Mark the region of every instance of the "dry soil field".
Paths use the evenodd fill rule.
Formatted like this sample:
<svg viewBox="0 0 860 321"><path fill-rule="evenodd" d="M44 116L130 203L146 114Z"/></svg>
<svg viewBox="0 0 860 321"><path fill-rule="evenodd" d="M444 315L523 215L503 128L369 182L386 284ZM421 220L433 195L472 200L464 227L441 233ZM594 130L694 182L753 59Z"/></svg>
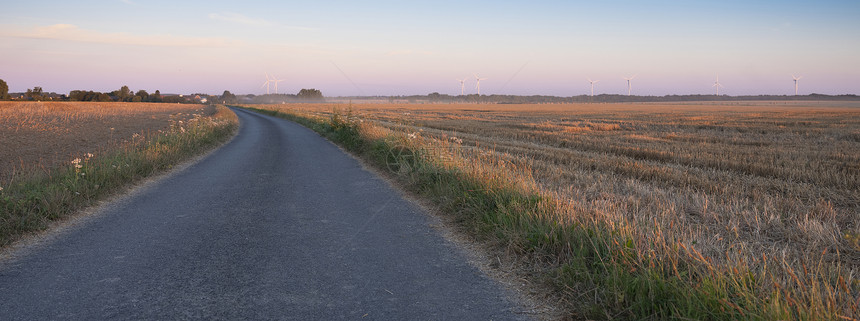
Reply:
<svg viewBox="0 0 860 321"><path fill-rule="evenodd" d="M0 102L0 165L0 186L9 181L15 174L35 170L47 170L90 153L99 154L106 150L165 129L181 121L186 122L194 117L194 114L211 114L215 110L200 105L172 104L75 102Z"/></svg>
<svg viewBox="0 0 860 321"><path fill-rule="evenodd" d="M510 165L521 179L530 181L563 204L566 215L552 219L576 226L598 226L632 241L627 248L635 248L634 262L695 283L694 278L677 267L686 266L761 297L761 301L741 299L725 306L770 304L766 311L805 311L794 316L857 316L860 295L860 103L780 103L758 102L754 103L706 104L447 105L443 104L413 105L284 105L267 107L304 115L328 117L335 107L344 115L348 109L368 127L383 128L382 132L449 148L475 165L486 161Z"/></svg>

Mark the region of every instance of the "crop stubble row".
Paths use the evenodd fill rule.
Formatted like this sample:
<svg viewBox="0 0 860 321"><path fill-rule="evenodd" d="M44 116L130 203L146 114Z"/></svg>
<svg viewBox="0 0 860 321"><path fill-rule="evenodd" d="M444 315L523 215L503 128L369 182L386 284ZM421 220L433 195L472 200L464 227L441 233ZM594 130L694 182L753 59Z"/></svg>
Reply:
<svg viewBox="0 0 860 321"><path fill-rule="evenodd" d="M421 105L295 105L272 107L325 118L335 109L350 109L358 118L402 134L441 142L461 141L457 151L471 160L486 157L507 161L536 181L541 189L566 202L566 223L599 222L635 239L637 249L651 257L696 261L715 271L747 271L774 282L761 282L762 294L780 290L774 284L790 287L795 298L802 297L811 308L821 298L833 305L858 307L852 292L860 289L860 168L860 105L853 103L822 105L812 102L784 106L759 103L732 105L702 104L479 105L435 104ZM842 292L837 284L851 284L855 290ZM688 249L693 257L682 258L678 248Z"/></svg>

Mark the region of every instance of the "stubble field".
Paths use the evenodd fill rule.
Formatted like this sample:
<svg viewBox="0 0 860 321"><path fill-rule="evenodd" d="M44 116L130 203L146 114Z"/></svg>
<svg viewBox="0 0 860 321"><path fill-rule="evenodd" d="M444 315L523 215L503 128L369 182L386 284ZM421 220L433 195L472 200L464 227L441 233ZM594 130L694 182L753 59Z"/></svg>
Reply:
<svg viewBox="0 0 860 321"><path fill-rule="evenodd" d="M16 176L34 172L44 172L61 165L67 165L74 159L90 154L99 154L128 142L139 141L151 134L167 130L173 125L193 119L194 114L207 115L214 113L214 108L197 105L140 103L50 102L0 102L0 136L3 140L0 144L0 186L4 186Z"/></svg>
<svg viewBox="0 0 860 321"><path fill-rule="evenodd" d="M363 135L436 150L445 148L453 166L472 173L515 181L525 190L533 190L552 199L555 214L534 219L552 225L607 233L606 244L588 245L607 250L608 257L594 257L589 260L621 266L622 273L647 273L663 283L713 294L716 309L738 318L860 318L860 103L756 103L708 104L463 105L453 104L403 105L285 105L265 107L311 119L345 118L355 122ZM585 301L631 317L630 305L663 305L650 317L682 316L683 304L653 294L655 289L644 290L654 298L629 297L635 284L609 284L586 276L595 268L564 263L562 257L581 252L573 249L584 245L568 243L558 250L558 260L545 259L561 281L561 288L571 300Z"/></svg>
<svg viewBox="0 0 860 321"><path fill-rule="evenodd" d="M0 249L27 234L47 229L52 222L63 219L105 198L123 191L141 180L169 169L226 141L234 134L238 124L237 116L224 106L134 103L44 102L0 102Z"/></svg>

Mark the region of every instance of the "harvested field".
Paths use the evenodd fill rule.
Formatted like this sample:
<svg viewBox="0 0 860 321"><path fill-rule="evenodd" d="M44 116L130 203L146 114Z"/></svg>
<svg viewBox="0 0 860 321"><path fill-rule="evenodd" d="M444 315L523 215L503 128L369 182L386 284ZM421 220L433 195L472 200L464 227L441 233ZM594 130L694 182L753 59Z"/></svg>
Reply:
<svg viewBox="0 0 860 321"><path fill-rule="evenodd" d="M214 108L198 105L176 104L79 102L0 102L0 136L2 140L0 147L0 186L4 186L14 175L35 170L46 171L89 153L100 154L107 149L168 129L173 124L193 119L194 114L214 114Z"/></svg>
<svg viewBox="0 0 860 321"><path fill-rule="evenodd" d="M447 149L465 161L454 164L461 167L487 167L474 172L509 172L508 179L521 181L526 191L532 186L554 199L562 215L548 219L563 226L602 230L621 243L605 244L612 256L600 259L618 264L632 272L645 269L669 280L687 280L689 288L713 293L714 300L728 310L737 310L736 317L824 319L860 317L860 149L860 103L778 102L710 104L442 105L275 105L267 108L319 119L330 118L333 110L360 120L363 133ZM634 299L623 295L630 285L618 285L621 296L605 288L594 289L580 281L564 285L573 297L580 297L580 292L594 292L594 303L624 311ZM585 278L574 267L568 266L572 279ZM678 302L663 302L671 312ZM571 253L569 249L560 249L559 258Z"/></svg>

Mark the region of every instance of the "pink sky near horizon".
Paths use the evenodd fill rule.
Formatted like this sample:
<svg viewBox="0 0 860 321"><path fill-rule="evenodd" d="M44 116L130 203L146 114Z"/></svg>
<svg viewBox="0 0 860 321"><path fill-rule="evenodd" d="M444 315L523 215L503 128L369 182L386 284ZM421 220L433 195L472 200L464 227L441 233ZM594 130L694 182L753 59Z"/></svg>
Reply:
<svg viewBox="0 0 860 321"><path fill-rule="evenodd" d="M709 9L704 3L664 1L649 5L633 1L611 1L606 4L563 1L539 1L529 5L512 2L419 2L398 5L384 1L363 4L339 3L339 10L331 10L331 2L314 3L299 9L291 2L265 3L268 8L217 2L116 1L110 2L86 1L74 5L55 1L36 1L46 9L39 15L18 14L28 6L16 2L0 15L0 74L14 93L38 86L49 92L67 93L72 90L112 91L123 85L152 92L221 94L225 89L238 94L263 94L264 72L285 80L278 85L281 93L295 93L302 88L318 88L327 96L375 95L460 94L459 78L468 77L466 94L475 92L474 72L486 80L481 82L481 94L551 95L568 96L587 94L590 89L587 78L599 80L594 93L627 94L625 77L637 74L632 85L634 95L711 94L717 74L724 87L720 92L728 95L794 94L792 74L801 75L800 94L860 94L860 39L860 4L842 1L824 1L814 5L800 1L724 2L719 10Z"/></svg>

